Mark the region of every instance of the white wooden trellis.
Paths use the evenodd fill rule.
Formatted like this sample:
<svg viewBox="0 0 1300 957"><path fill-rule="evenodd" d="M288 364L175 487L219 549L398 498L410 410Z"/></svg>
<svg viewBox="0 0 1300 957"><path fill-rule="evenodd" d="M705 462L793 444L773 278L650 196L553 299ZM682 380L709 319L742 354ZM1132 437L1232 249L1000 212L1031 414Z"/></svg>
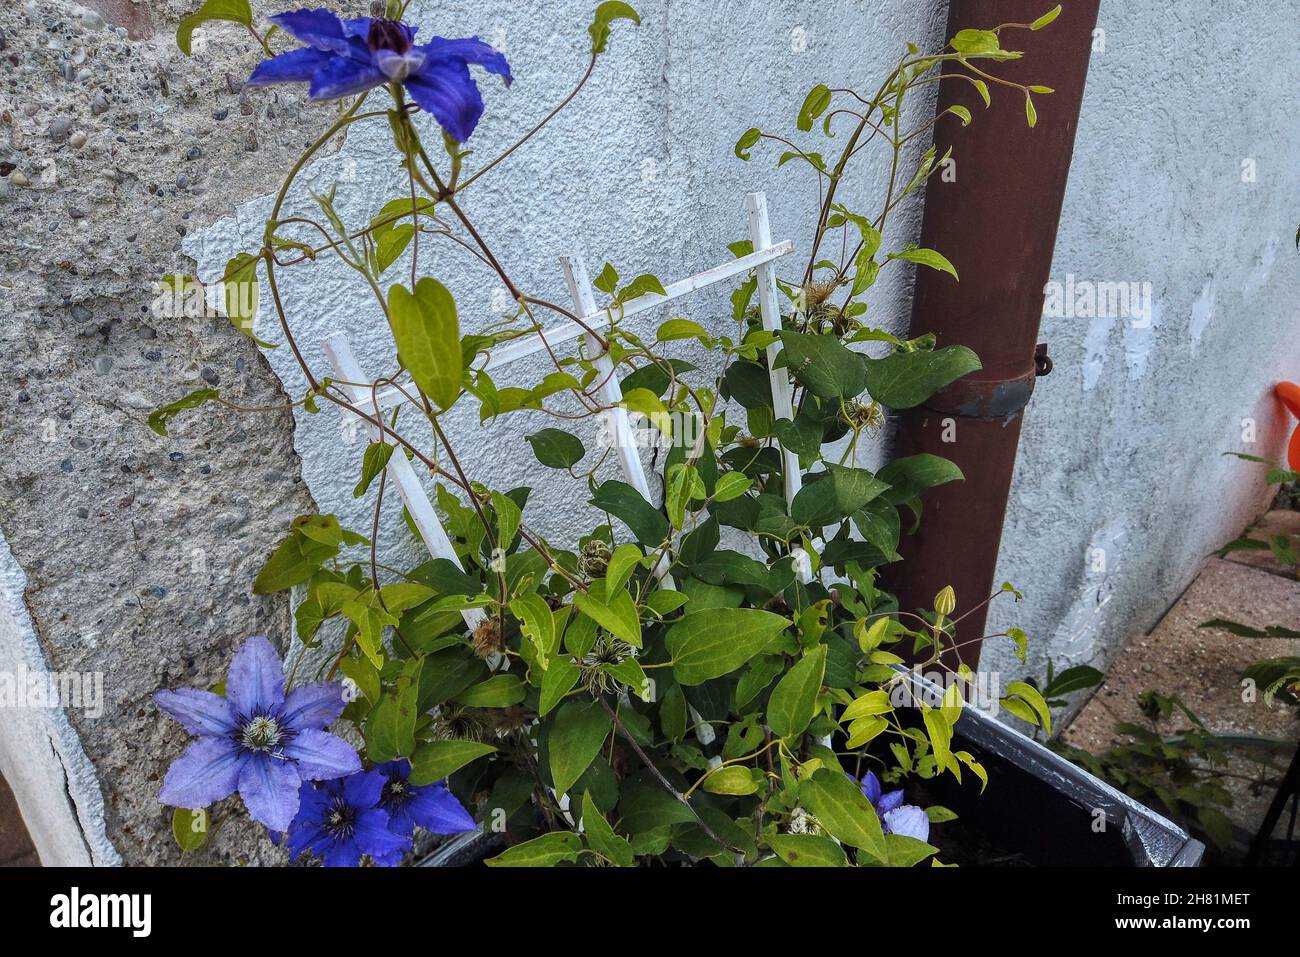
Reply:
<svg viewBox="0 0 1300 957"><path fill-rule="evenodd" d="M567 320L552 327L508 342L490 351L484 368L496 369L583 336L598 373L599 391L608 435L612 438L626 482L652 504L650 488L635 442L627 411L620 403L623 394L609 354L586 329L609 327L610 310L598 307L585 265L578 256L563 256L561 265L580 323ZM775 261L794 250L792 241L772 242L765 193L755 192L745 196L751 253L664 287L666 294L650 293L624 303L619 314L623 320L755 269L762 327L770 331L780 331L781 323ZM335 333L322 344L337 380L356 409L377 419L389 409L409 400L409 393L395 386L377 390L364 385L373 381L362 368L345 333ZM406 455L394 454L388 459L387 471L430 554L463 568L428 495ZM774 368L780 347L775 342L766 349L775 417L794 419L788 373ZM782 447L784 494L789 503L802 486L798 457ZM487 617L481 609L473 608L461 612L467 626L473 631ZM713 741L712 727L693 714L701 744ZM653 571L667 589L675 587L664 560ZM381 429L369 423L372 440L380 439ZM396 445L395 439L384 431L383 440Z"/></svg>

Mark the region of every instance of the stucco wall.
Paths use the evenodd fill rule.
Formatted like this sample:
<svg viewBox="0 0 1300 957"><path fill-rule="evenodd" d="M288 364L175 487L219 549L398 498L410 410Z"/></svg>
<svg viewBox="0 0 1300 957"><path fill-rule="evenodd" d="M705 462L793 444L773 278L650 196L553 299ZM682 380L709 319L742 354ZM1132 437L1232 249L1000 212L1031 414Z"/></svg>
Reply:
<svg viewBox="0 0 1300 957"><path fill-rule="evenodd" d="M291 515L316 503L358 529L369 524L365 503L350 496L364 442L344 446L336 413L253 418L214 408L180 423L165 444L142 428L145 410L178 394L174 372L240 382L241 399L271 405L306 388L284 348L258 356L246 339L218 323L159 324L146 314L150 280L192 258L210 279L233 252L256 247L277 175L335 113L285 90L237 91L256 54L235 29L216 28L195 60L176 55L169 35L186 1L152 3L153 27L140 38L51 31L48 24L77 16L68 3L38 0L2 12L13 82L5 81L9 159L34 186L0 182L0 206L19 230L7 288L19 317L2 342L17 385L6 394L3 531L13 551L4 576L15 628L0 627L0 655L103 670L111 677L105 718L69 714L70 728L98 770L30 749L40 768L23 806L42 800L40 781L68 781L46 819L77 823L95 860L167 860L166 814L152 802L158 779L183 738L147 700L157 685L216 681L232 644L254 629L287 636L283 604L248 602L251 577ZM1025 590L1026 602L994 613L994 623L1021 625L1033 638L1030 671L1081 660L1101 664L1130 635L1149 626L1189 580L1200 557L1233 535L1265 498L1259 470L1219 455L1230 448L1279 455L1284 422L1265 391L1277 377L1294 376L1298 289L1293 244L1300 132L1287 113L1300 73L1293 53L1297 0L1277 6L1107 0L1100 14L1105 47L1094 52L1053 272L1059 280L1151 283L1150 322L1113 316L1044 319L1057 371L1039 384L1026 423L999 573ZM466 203L522 287L564 301L557 256L577 249L595 270L608 258L626 275L651 270L668 281L717 263L744 232L743 193L766 189L777 235L807 249L816 185L761 153L744 165L730 151L745 126L787 128L812 83L861 84L881 76L905 41L941 42L945 4L907 0L699 3L641 2L642 27L620 24L588 90L554 125L466 195ZM510 91L485 78L486 117L473 141L477 159L491 155L542 115L582 72L592 0L416 2L411 18L431 33L480 34L508 52L517 79ZM533 484L540 529L558 537L592 521L580 497L538 473L522 436L544 423L529 414L482 430L469 410L451 423L470 472L497 487ZM320 367L319 339L346 329L371 371L387 366L382 318L344 269L324 263L281 273L291 321ZM354 129L340 150L313 165L303 185L338 188L345 216L361 221L401 189L381 123ZM447 253L428 266L455 291L466 329L492 321L495 281ZM899 269L874 290L871 319L893 329L907 322L911 276ZM870 207L886 172L883 153L867 156L845 196ZM728 313L724 289L673 311L705 322ZM391 507L385 545L418 559ZM985 664L1018 678L1026 669L995 646ZM191 549L206 548L213 571L198 582L191 570ZM62 78L83 46L96 72ZM898 242L916 233L914 209L896 220ZM251 838L227 831L223 851L238 856ZM1257 422L1257 442L1243 445L1241 421ZM54 187L40 180L48 158L59 164ZM884 439L862 457L869 466L884 458ZM150 135L117 143L134 122ZM68 143L76 128L90 133L84 148ZM56 421L56 443L41 438L45 421ZM33 628L21 631L23 591ZM300 484L289 444L302 456Z"/></svg>
<svg viewBox="0 0 1300 957"><path fill-rule="evenodd" d="M817 79L878 84L907 40L937 42L945 11L929 4L734 4L663 3L638 3L643 25L619 24L588 88L550 127L464 195L464 206L519 286L540 297L568 304L559 257L575 250L584 256L593 275L609 260L627 277L649 270L668 282L730 259L726 244L746 237L745 192L768 190L775 236L807 244L816 213L816 183L812 176L773 171L778 152L768 149L747 165L733 155L734 141L750 124L790 131L800 102ZM513 17L513 5L464 2L413 5L411 20L429 30L480 34L503 48L512 63L513 87L479 74L487 111L471 142L476 158L493 156L528 129L571 89L587 63L588 0L568 0ZM476 405L468 402L447 424L469 474L500 488L534 486L530 518L544 533L562 536L595 521L584 496L537 465L522 436L552 423L541 414L525 412L480 429ZM319 342L336 331L347 331L365 369L373 375L393 367L388 327L364 281L338 261L322 261L276 274L295 334L314 368L328 371ZM363 222L407 189L405 173L395 164L388 125L382 119L353 127L342 151L311 166L292 195L297 209L319 212L308 190L325 191L337 182L340 210L349 222ZM322 507L357 529L369 528L371 502L351 497L365 442L364 434L347 445L340 414L298 414L296 446L303 458L304 477ZM454 291L464 332L498 320L508 297L496 277L450 244L425 244L421 263ZM232 253L257 246L273 197L264 197L185 242L204 276L219 276ZM875 207L888 171L887 153L863 154L859 173L842 194L851 206ZM905 323L911 274L899 269L882 277L872 309L881 324ZM670 312L711 324L730 314L730 285L677 304ZM277 349L267 357L291 394L305 392L306 382L288 349ZM394 495L385 545L421 561L397 516L399 503ZM919 203L900 215L899 241L912 236L919 222ZM501 387L544 372L540 363L497 378ZM394 283L410 272L405 258L384 277ZM915 115L928 120L933 106L917 97ZM273 338L278 333L270 316L258 332ZM636 319L643 330L665 314ZM337 112L322 105L320 123Z"/></svg>

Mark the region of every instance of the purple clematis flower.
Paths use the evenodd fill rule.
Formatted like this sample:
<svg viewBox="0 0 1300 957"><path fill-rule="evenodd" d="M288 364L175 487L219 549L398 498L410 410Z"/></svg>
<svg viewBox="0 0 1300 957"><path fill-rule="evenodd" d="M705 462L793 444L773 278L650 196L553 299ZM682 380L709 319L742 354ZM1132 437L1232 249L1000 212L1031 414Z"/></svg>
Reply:
<svg viewBox="0 0 1300 957"><path fill-rule="evenodd" d="M417 825L434 834L455 834L474 830L476 826L474 819L447 788L445 780L422 786L409 785L410 763L403 759L376 766L376 770L385 777L385 784L380 806L388 810L392 831L408 838Z"/></svg>
<svg viewBox="0 0 1300 957"><path fill-rule="evenodd" d="M298 810L301 782L338 778L361 769L357 752L341 738L322 730L340 715L345 705L340 683L304 685L285 695L283 664L267 637L253 636L235 653L226 682L226 697L195 689L163 690L154 695L158 707L198 738L168 769L159 797L161 802L174 807L203 808L238 791L252 818L274 831L286 830Z"/></svg>
<svg viewBox="0 0 1300 957"><path fill-rule="evenodd" d="M859 781L846 774L860 788L880 817L884 833L898 834L926 842L929 836L930 823L925 810L916 805L903 805L904 793L899 789L884 793L878 777L870 770Z"/></svg>
<svg viewBox="0 0 1300 957"><path fill-rule="evenodd" d="M360 771L341 780L302 785L302 804L285 840L290 859L294 860L308 851L317 856L326 867L355 867L360 864L362 855L369 854L381 868L397 864L411 847L411 837L393 833L389 825L388 812L378 805L384 791L385 777L377 771Z"/></svg>
<svg viewBox="0 0 1300 957"><path fill-rule="evenodd" d="M350 96L390 82L401 83L420 107L432 115L455 140L463 143L473 131L483 111L483 102L468 65L475 64L504 78L507 85L513 80L505 56L476 37L453 39L434 37L427 44L414 44L415 28L396 21L370 18L340 19L327 9L303 9L272 16L271 21L307 45L261 62L247 81L255 85L286 82L310 82L309 95L313 101Z"/></svg>

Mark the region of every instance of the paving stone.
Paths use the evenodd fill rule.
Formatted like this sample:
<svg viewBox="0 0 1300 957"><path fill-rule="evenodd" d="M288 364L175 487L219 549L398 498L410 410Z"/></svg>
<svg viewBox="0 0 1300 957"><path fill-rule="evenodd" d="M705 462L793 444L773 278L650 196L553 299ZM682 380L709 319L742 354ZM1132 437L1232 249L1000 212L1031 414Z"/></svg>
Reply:
<svg viewBox="0 0 1300 957"><path fill-rule="evenodd" d="M1098 754L1128 740L1114 731L1120 723L1146 724L1136 700L1146 690L1177 696L1216 734L1253 735L1295 740L1299 727L1295 710L1279 703L1267 707L1260 695L1246 701L1240 675L1249 664L1262 658L1300 654L1300 639L1244 639L1220 630L1199 628L1205 620L1221 618L1259 627L1276 623L1300 629L1300 582L1240 563L1214 558L1207 561L1197 578L1150 634L1136 637L1111 664L1105 681L1062 735L1063 742ZM1224 782L1235 798L1229 817L1242 828L1255 831L1272 796L1272 790L1254 793L1247 782L1233 779ZM1255 764L1235 758L1226 769L1235 774L1250 774ZM1177 719L1162 726L1180 728ZM1277 759L1284 767L1289 754Z"/></svg>

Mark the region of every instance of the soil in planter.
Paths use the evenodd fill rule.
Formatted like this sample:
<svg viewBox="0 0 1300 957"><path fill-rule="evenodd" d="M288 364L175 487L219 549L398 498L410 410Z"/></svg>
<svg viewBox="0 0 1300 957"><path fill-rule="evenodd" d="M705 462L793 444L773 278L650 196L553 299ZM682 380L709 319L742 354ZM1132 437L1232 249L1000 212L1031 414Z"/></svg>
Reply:
<svg viewBox="0 0 1300 957"><path fill-rule="evenodd" d="M942 864L966 867L1031 867L1035 864L1021 852L1010 847L984 832L976 823L960 816L955 820L931 825L929 843L939 849L936 857ZM915 786L909 785L906 789L908 801L924 807L943 805L943 801L926 787L924 782L918 782Z"/></svg>

